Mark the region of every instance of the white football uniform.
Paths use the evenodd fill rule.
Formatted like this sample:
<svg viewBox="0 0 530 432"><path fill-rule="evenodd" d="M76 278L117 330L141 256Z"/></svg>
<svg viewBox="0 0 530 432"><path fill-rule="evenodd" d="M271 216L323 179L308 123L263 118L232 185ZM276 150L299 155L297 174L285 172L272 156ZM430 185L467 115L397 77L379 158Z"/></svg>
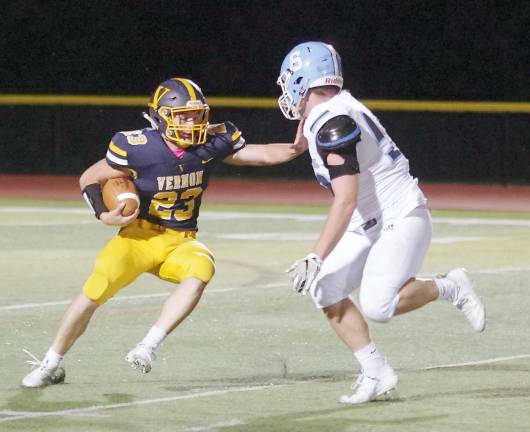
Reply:
<svg viewBox="0 0 530 432"><path fill-rule="evenodd" d="M410 175L408 161L399 150L375 115L347 91L343 90L330 100L313 108L304 125L304 135L308 139L309 149L316 178L322 186L330 188L331 184L329 173L316 147L316 136L321 127L331 118L341 115L349 115L361 130L360 140L356 145L357 160L359 164L357 205L346 233L326 259L315 283L311 288L311 293L316 305L321 308L334 304L348 296L354 287L360 287L360 306L367 317L380 321L390 320L397 303L397 294L402 285L419 271L431 238L431 222L425 198L417 184L417 180Z"/></svg>

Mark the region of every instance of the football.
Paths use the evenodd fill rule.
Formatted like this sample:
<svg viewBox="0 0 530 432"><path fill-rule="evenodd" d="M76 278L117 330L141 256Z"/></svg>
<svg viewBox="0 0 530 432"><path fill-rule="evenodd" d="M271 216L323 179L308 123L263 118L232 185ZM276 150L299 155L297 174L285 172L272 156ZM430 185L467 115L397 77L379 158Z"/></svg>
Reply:
<svg viewBox="0 0 530 432"><path fill-rule="evenodd" d="M139 206L140 204L139 196L136 188L134 184L130 179L124 177L122 178L113 178L104 183L102 190L103 201L108 209L111 210L115 209L120 203L124 202L125 206L122 212L122 216L129 216L133 214Z"/></svg>

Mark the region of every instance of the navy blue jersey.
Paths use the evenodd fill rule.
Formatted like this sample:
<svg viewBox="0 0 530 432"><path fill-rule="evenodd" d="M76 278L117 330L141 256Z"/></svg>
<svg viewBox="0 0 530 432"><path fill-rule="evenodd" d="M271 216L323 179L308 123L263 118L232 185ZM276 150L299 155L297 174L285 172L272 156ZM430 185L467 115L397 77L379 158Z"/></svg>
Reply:
<svg viewBox="0 0 530 432"><path fill-rule="evenodd" d="M152 128L116 133L110 142L106 156L107 163L114 168L128 169L140 195L140 209L139 218L171 228L182 230L197 230L197 221L203 192L207 187L211 174L225 157L240 150L246 144L240 132L230 121L210 127L207 141L203 144L186 148L182 157L177 157L164 142L159 132Z"/></svg>

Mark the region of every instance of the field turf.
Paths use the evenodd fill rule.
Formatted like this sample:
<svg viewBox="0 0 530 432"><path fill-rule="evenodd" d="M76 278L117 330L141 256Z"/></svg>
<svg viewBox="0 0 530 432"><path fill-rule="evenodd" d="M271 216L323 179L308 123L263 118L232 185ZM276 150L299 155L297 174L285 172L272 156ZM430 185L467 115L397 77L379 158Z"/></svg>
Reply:
<svg viewBox="0 0 530 432"><path fill-rule="evenodd" d="M204 205L201 216L199 238L216 254L217 272L196 310L162 345L151 373L143 375L128 367L123 357L154 322L164 298L174 286L146 274L120 292L117 297L97 311L87 331L65 358L66 383L43 389L22 389L19 382L29 370L23 348L41 357L50 344L63 311L89 275L95 255L116 230L98 223L80 201L34 201L0 200L0 431L242 431L467 431L528 431L530 427L530 213L434 212L434 238L421 273L429 276L457 266L467 267L487 308L488 324L484 334L475 334L462 315L448 303L437 302L385 324L371 324L373 338L390 363L399 371L399 388L382 400L358 406L339 405L339 396L347 392L356 372L352 354L336 339L320 311L315 310L309 298L297 296L291 290L284 269L309 251L322 224L326 208L304 206Z"/></svg>

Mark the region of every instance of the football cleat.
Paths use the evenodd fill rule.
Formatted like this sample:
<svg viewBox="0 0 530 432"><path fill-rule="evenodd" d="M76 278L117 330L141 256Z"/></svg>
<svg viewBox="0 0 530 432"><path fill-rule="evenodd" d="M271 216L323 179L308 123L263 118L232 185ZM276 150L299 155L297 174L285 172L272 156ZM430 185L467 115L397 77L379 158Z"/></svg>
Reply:
<svg viewBox="0 0 530 432"><path fill-rule="evenodd" d="M50 385L62 383L65 379L65 371L63 367L48 368L46 364L41 361L27 350L22 350L33 359L27 361L27 363L33 366L33 370L22 379L22 387L33 388L41 388Z"/></svg>
<svg viewBox="0 0 530 432"><path fill-rule="evenodd" d="M397 387L398 378L391 366L385 365L377 371L377 373L369 375L364 372L360 374L352 385L353 395L342 395L339 402L349 404L359 404L369 402Z"/></svg>
<svg viewBox="0 0 530 432"><path fill-rule="evenodd" d="M446 278L456 283L455 293L451 301L459 310L461 310L475 331L480 332L484 330L486 322L485 319L485 309L483 304L473 289L473 285L467 274L466 270L462 268L458 268L450 271L445 275Z"/></svg>
<svg viewBox="0 0 530 432"><path fill-rule="evenodd" d="M143 373L149 373L152 368L152 362L156 359L156 355L154 353L153 348L141 343L139 343L128 353L125 359L130 365L132 368L140 370Z"/></svg>

